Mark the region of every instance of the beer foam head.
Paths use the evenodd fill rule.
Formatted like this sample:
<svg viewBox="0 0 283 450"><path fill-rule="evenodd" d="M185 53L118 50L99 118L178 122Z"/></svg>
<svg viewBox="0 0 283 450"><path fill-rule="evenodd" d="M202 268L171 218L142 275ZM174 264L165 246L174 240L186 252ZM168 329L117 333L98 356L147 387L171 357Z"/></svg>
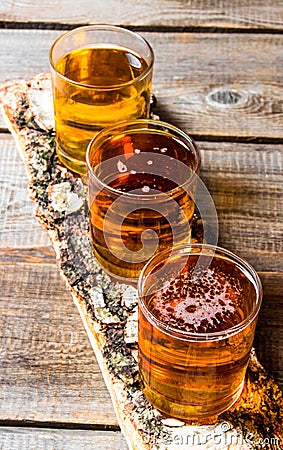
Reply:
<svg viewBox="0 0 283 450"><path fill-rule="evenodd" d="M243 300L243 294L241 286L238 279L228 273L214 269L216 268L209 268L198 277L193 278L189 271L184 271L175 279L170 280L161 290L157 292L151 302L152 313L161 321L179 330L191 332L202 333L221 331L230 328L243 320L243 316L241 308Z"/></svg>

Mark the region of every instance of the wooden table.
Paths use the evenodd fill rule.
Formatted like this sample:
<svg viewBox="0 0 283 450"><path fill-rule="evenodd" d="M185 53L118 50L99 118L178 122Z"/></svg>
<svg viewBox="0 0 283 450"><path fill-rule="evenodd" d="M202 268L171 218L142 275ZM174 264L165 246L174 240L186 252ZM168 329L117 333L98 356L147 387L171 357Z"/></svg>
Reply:
<svg viewBox="0 0 283 450"><path fill-rule="evenodd" d="M283 260L283 195L282 172L283 150L283 3L279 0L235 0L220 2L209 0L187 2L164 0L138 2L107 0L103 3L91 0L75 1L68 0L26 1L11 0L0 4L0 82L29 77L48 69L48 51L51 44L64 30L86 23L110 23L125 26L138 31L148 39L155 51L154 89L162 119L173 123L191 134L197 142L202 154L202 177L213 197L218 213L220 231L219 244L246 258L258 271L264 286L264 301L259 319L255 344L259 359L283 388ZM120 432L110 398L77 311L56 266L55 254L44 230L33 217L33 206L26 193L27 178L13 139L0 118L0 205L0 272L1 294L0 332L1 348L0 379L0 449L126 449L126 442Z"/></svg>

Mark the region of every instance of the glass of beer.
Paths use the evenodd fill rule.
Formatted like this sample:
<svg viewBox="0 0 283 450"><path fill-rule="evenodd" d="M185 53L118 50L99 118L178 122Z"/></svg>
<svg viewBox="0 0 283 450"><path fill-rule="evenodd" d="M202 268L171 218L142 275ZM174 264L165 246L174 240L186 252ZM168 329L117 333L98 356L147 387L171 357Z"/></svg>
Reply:
<svg viewBox="0 0 283 450"><path fill-rule="evenodd" d="M200 164L200 154L193 140L185 133L176 127L160 121L139 119L135 121L123 121L98 133L89 144L86 159L88 167L89 185L89 212L91 241L94 253L101 266L112 275L125 281L136 281L144 264L155 253L177 244L190 242L191 224L195 206L194 201Z"/></svg>
<svg viewBox="0 0 283 450"><path fill-rule="evenodd" d="M129 119L149 118L149 111L154 55L151 46L142 36L123 28L106 25L90 25L76 28L60 36L52 45L49 56L53 93L57 154L62 163L73 171L83 175L86 171L85 155L88 143L99 130L118 121Z"/></svg>
<svg viewBox="0 0 283 450"><path fill-rule="evenodd" d="M262 288L260 280L256 272L246 261L227 250L206 244L179 245L171 250L167 249L153 257L144 267L140 275L138 284L139 298L139 367L145 396L154 406L166 414L186 421L197 420L201 421L219 414L232 407L241 394L254 336L257 318L262 299Z"/></svg>

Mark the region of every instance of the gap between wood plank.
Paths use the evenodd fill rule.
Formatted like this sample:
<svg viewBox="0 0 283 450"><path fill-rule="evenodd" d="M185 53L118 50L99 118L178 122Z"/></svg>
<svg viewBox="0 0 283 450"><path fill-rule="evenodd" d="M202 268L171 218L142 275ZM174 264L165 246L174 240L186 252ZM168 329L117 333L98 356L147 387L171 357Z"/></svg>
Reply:
<svg viewBox="0 0 283 450"><path fill-rule="evenodd" d="M283 138L278 138L255 136L246 137L242 136L238 137L239 136L223 136L203 135L191 133L190 132L190 136L196 141L209 142L214 142L219 143L224 142L254 144L266 144L279 145L283 144Z"/></svg>
<svg viewBox="0 0 283 450"><path fill-rule="evenodd" d="M0 420L0 427L22 428L55 429L81 430L104 431L121 432L121 428L117 425L95 424L91 424L67 422L38 421L26 420L11 420Z"/></svg>
<svg viewBox="0 0 283 450"><path fill-rule="evenodd" d="M139 32L155 32L159 33L163 32L185 33L204 33L225 34L223 33L236 34L283 34L283 30L271 28L244 28L229 27L207 26L167 26L137 25L127 25L117 24L117 26ZM77 24L50 22L43 22L39 21L29 22L18 22L0 21L0 29L25 29L68 30L82 26L88 25L88 23L75 23Z"/></svg>
<svg viewBox="0 0 283 450"><path fill-rule="evenodd" d="M255 136L246 137L242 136L241 137L235 136L223 136L219 135L217 136L209 135L205 135L190 133L190 136L196 141L222 143L220 142L251 144L262 144L283 145L283 138L278 138ZM0 134L11 134L7 128L0 127Z"/></svg>

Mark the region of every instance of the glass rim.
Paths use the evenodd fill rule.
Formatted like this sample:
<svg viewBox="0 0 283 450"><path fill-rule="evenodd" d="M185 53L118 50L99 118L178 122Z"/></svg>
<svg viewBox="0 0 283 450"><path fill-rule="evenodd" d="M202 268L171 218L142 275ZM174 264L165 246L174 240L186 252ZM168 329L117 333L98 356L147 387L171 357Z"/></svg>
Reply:
<svg viewBox="0 0 283 450"><path fill-rule="evenodd" d="M112 130L116 130L125 133L129 132L147 131L147 130L154 131L160 127L165 127L174 132L178 133L179 137L183 138L186 146L193 150L195 158L195 167L191 171L191 176L186 181L172 189L165 192L162 192L150 194L143 194L142 199L152 201L153 198L159 198L172 195L185 186L192 184L198 176L198 171L200 170L201 160L201 156L199 150L192 137L177 127L166 122L153 119L134 119L132 120L124 120L102 129L92 138L88 145L86 153L86 163L88 171L88 176L94 178L96 182L102 186L102 188L119 197L122 195L133 199L141 197L141 195L135 193L123 192L110 186L95 175L90 160L90 155L93 145L97 140L102 139L104 135L108 137ZM136 125L136 127L125 129L122 128L127 125L132 126ZM150 124L157 127L155 128L149 128L145 126Z"/></svg>
<svg viewBox="0 0 283 450"><path fill-rule="evenodd" d="M162 332L179 339L190 342L207 342L220 341L236 334L245 329L258 315L262 302L263 290L261 281L255 269L246 260L227 249L216 245L197 243L191 244L183 244L177 245L172 248L168 248L156 254L147 261L140 273L137 286L139 307L144 309L153 325L158 327ZM245 275L247 271L252 278L248 280L252 282L256 292L256 303L247 317L239 323L225 330L212 332L202 333L179 330L165 323L154 316L144 303L143 298L143 291L145 280L148 275L145 274L148 268L155 260L159 258L158 263L164 261L166 255L172 257L173 253L179 255L183 249L188 252L188 258L191 253L191 249L200 249L199 255L203 255L203 250L209 250L213 252L213 257L215 257L215 253L219 252L231 261L235 262L240 269ZM154 269L154 265L151 270Z"/></svg>
<svg viewBox="0 0 283 450"><path fill-rule="evenodd" d="M48 57L50 66L59 77L66 82L73 85L78 86L82 88L100 90L115 90L125 86L129 86L136 82L141 80L147 76L151 71L153 67L154 59L154 53L152 48L148 41L140 34L130 30L129 29L114 25L100 24L94 24L81 26L76 27L61 34L52 44L49 51L49 57ZM109 86L106 86L87 84L75 81L67 77L57 70L56 66L53 60L53 52L57 44L61 42L62 39L69 35L75 34L80 31L84 31L85 30L101 30L118 32L122 32L139 40L139 41L144 43L149 50L150 54L150 60L148 65L144 72L131 80L127 82L122 83Z"/></svg>

